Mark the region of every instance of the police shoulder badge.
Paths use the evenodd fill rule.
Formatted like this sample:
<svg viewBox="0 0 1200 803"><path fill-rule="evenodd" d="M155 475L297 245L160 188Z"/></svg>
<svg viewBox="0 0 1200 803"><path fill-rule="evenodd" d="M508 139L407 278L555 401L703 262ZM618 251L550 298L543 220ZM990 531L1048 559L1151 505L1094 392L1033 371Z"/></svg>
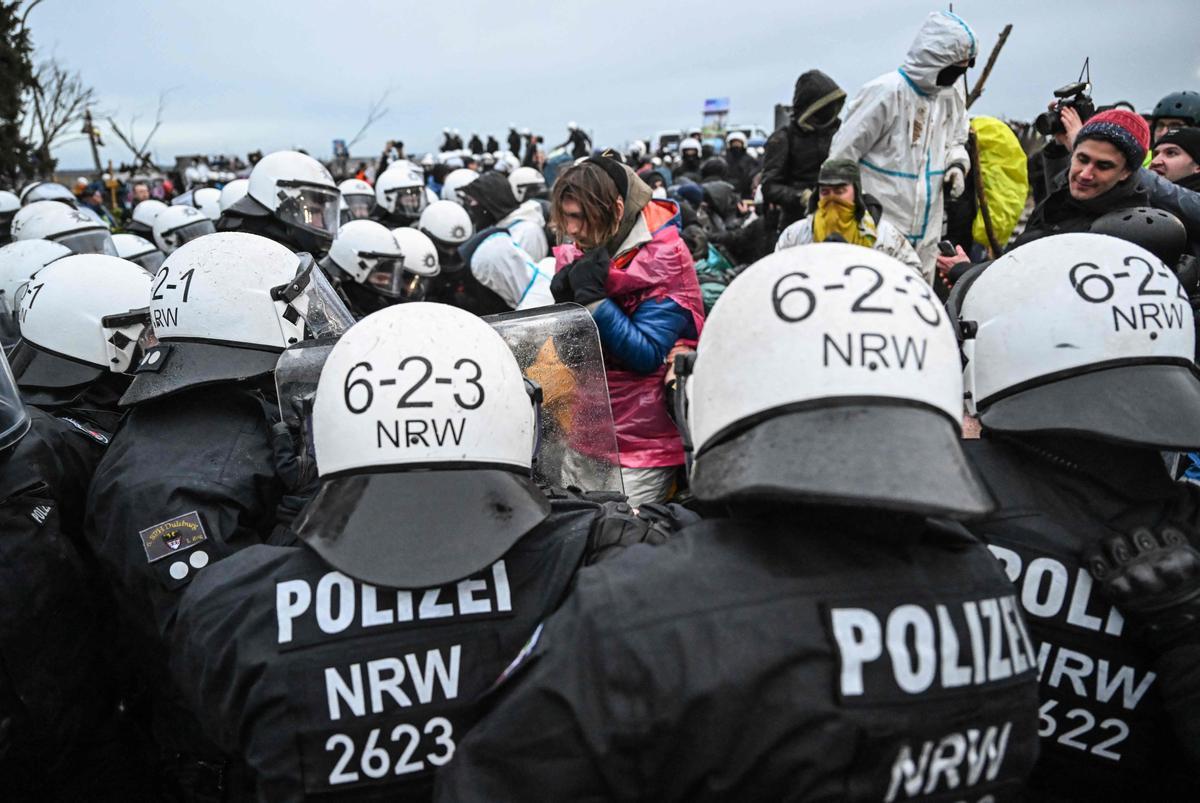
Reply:
<svg viewBox="0 0 1200 803"><path fill-rule="evenodd" d="M149 563L153 563L167 556L185 551L206 540L207 536L197 511L193 511L167 520L140 531L139 535Z"/></svg>

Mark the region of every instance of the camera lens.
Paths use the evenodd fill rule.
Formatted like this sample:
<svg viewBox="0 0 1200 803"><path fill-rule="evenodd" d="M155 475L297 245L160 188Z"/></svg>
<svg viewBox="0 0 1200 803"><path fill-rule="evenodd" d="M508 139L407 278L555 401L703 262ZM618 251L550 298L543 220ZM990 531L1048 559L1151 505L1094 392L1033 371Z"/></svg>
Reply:
<svg viewBox="0 0 1200 803"><path fill-rule="evenodd" d="M1044 136L1051 136L1054 132L1055 126L1059 121L1057 113L1043 112L1036 117L1034 121L1034 126L1037 132Z"/></svg>

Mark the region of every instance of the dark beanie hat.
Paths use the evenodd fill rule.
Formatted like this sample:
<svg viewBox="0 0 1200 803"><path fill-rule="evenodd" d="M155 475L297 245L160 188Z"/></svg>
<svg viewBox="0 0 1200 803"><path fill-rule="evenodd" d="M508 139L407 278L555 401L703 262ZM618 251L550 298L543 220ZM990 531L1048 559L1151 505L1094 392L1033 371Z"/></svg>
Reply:
<svg viewBox="0 0 1200 803"><path fill-rule="evenodd" d="M1126 158L1128 167L1135 170L1141 166L1149 146L1150 136L1149 128L1146 122L1139 114L1123 109L1112 109L1095 115L1088 120L1078 133L1075 140L1076 147L1080 142L1090 139L1108 142L1118 149Z"/></svg>
<svg viewBox="0 0 1200 803"><path fill-rule="evenodd" d="M1200 163L1200 127L1185 127L1170 130L1157 141L1156 146L1164 144L1173 144L1185 151L1195 162Z"/></svg>

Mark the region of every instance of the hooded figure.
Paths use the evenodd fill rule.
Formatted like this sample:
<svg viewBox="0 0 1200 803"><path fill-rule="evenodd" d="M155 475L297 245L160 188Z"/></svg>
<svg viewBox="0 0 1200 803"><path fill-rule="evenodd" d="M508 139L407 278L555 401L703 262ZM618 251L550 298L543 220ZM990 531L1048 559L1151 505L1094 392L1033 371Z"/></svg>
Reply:
<svg viewBox="0 0 1200 803"><path fill-rule="evenodd" d="M809 70L797 79L794 90L791 123L776 131L767 141L764 159L762 184L764 200L780 210L777 226L781 229L804 216L809 196L815 189L820 168L828 155L832 139L840 124L838 116L845 99L845 93L829 76L818 70Z"/></svg>
<svg viewBox="0 0 1200 803"><path fill-rule="evenodd" d="M856 160L863 168L863 191L878 198L887 217L904 233L916 250L927 275L932 277L943 220L942 186L949 183L953 198L962 193L969 164L967 149L968 123L963 94L955 86L978 51L974 32L961 18L947 11L930 12L912 44L902 66L867 83L849 103L846 118L833 140L829 157Z"/></svg>
<svg viewBox="0 0 1200 803"><path fill-rule="evenodd" d="M554 303L549 286L551 275L538 267L538 261L549 255L540 203L532 199L522 204L517 201L509 181L503 174L491 171L460 189L460 194L477 233L458 249L478 285L478 292L492 301L501 301L506 309L525 309Z"/></svg>
<svg viewBox="0 0 1200 803"><path fill-rule="evenodd" d="M830 159L820 169L819 186L833 188L847 186L853 189L853 199L848 203L838 194L828 194L825 198L813 193L809 201L807 216L786 228L781 234L775 247L776 251L810 243L840 240L886 253L921 274L921 264L914 250L907 240L895 227L882 218L878 203L875 199L862 193L861 173L857 164L848 160Z"/></svg>

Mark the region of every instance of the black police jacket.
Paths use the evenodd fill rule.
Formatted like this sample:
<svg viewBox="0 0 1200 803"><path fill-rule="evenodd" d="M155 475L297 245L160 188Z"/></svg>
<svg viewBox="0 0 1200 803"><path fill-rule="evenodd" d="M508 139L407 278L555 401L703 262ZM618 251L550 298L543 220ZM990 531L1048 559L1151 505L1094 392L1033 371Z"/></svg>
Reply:
<svg viewBox="0 0 1200 803"><path fill-rule="evenodd" d="M276 473L272 431L262 395L245 387L223 384L193 389L138 405L129 412L96 472L89 492L86 537L125 600L134 625L151 637L163 635L171 628L180 591L206 568L242 548L265 541L272 532L283 489Z"/></svg>
<svg viewBox="0 0 1200 803"><path fill-rule="evenodd" d="M1038 650L1041 698L1040 711L1041 757L1030 784L1037 799L1195 801L1200 774L1187 767L1175 726L1189 730L1194 741L1200 730L1200 663L1183 653L1152 654L1120 611L1100 597L1081 558L1082 551L1102 537L1173 522L1196 540L1200 514L1200 487L1172 482L1158 452L1098 445L1083 453L1078 445L1069 452L1043 443L1033 447L986 439L966 442L966 454L998 503L998 512L970 528L989 544L1015 585Z"/></svg>
<svg viewBox="0 0 1200 803"><path fill-rule="evenodd" d="M1035 669L1011 587L983 545L956 527L916 521L905 535L884 519L860 530L809 526L809 511L796 509L771 519L711 520L688 528L655 551L633 546L616 559L581 572L570 598L536 635L536 642L501 691L500 701L468 735L438 782L436 800L869 800L1013 798L1035 760L1037 715Z"/></svg>
<svg viewBox="0 0 1200 803"><path fill-rule="evenodd" d="M140 773L134 747L118 714L117 686L106 653L110 611L105 596L95 581L94 564L80 548L87 485L109 439L107 434L75 419L63 421L30 407L31 428L15 446L0 455L0 788L5 799L53 799L126 800L139 796Z"/></svg>
<svg viewBox="0 0 1200 803"><path fill-rule="evenodd" d="M186 680L185 690L208 735L226 750L243 758L254 775L259 799L290 802L326 792L338 799L428 799L434 774L453 758L458 740L474 720L479 699L518 654L536 626L560 604L581 564L608 556L625 543L664 540L667 530L632 516L629 506L619 502L602 504L557 495L549 518L525 536L499 560L469 578L434 589L398 590L356 581L331 567L306 546L253 546L201 574L184 595L171 645L173 676Z"/></svg>

